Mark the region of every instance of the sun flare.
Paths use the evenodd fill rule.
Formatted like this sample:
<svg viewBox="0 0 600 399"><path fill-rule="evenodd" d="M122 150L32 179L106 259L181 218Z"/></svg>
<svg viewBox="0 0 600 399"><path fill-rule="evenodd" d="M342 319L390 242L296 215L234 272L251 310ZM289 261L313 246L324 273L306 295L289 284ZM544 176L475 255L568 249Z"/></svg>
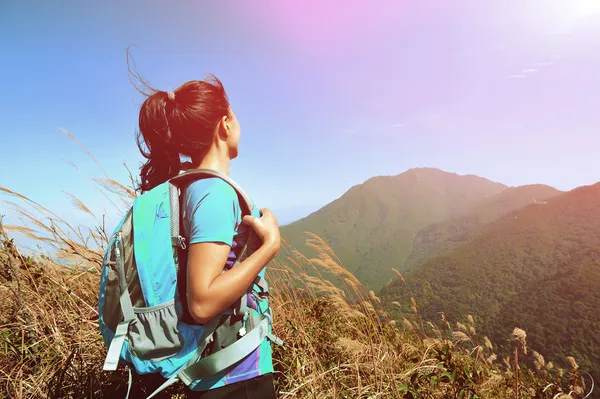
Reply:
<svg viewBox="0 0 600 399"><path fill-rule="evenodd" d="M569 0L567 7L567 11L573 15L577 18L583 18L591 16L600 14L600 0Z"/></svg>

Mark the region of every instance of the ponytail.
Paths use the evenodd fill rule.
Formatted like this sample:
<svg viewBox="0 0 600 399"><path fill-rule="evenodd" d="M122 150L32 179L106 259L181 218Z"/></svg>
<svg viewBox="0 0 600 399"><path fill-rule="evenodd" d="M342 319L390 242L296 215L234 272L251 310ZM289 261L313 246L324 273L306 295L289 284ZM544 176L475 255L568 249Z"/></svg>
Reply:
<svg viewBox="0 0 600 399"><path fill-rule="evenodd" d="M177 175L181 169L191 167L188 162L182 164L180 156L183 155L195 159L202 156L211 145L215 129L221 118L230 112L229 100L221 83L216 77L211 75L211 79L203 81L188 81L173 92L155 91L144 101L141 107L139 117L139 130L136 136L138 148L147 161L142 167L140 173L141 181L137 191L146 192Z"/></svg>
<svg viewBox="0 0 600 399"><path fill-rule="evenodd" d="M164 92L156 92L145 100L141 108L139 118L139 124L140 130L136 137L139 150L148 161L142 167L140 175L141 179L140 189L142 193L150 190L160 184L177 175L181 169L181 163L179 151L177 147L173 145L166 114L166 108L168 100L168 94ZM142 149L142 142L146 145L147 150Z"/></svg>

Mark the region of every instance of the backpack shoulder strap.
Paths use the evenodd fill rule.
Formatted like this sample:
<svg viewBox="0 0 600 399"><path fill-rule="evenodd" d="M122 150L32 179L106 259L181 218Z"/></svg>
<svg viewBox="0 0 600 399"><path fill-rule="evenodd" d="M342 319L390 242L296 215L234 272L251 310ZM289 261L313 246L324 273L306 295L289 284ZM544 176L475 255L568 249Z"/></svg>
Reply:
<svg viewBox="0 0 600 399"><path fill-rule="evenodd" d="M187 266L187 254L185 240L181 233L182 215L180 211L181 207L181 193L193 182L205 178L217 177L229 184L237 193L242 213L242 217L246 215L251 215L253 211L254 206L249 197L233 179L226 175L213 169L190 169L170 179L169 182L170 211L171 233L171 243L173 247L174 255L177 259L176 263L178 268L179 278L184 280ZM182 301L184 317L184 321L188 323L193 323L189 314L186 301ZM246 251L247 243L242 248L238 249L237 259L242 257ZM185 298L186 294L185 289L185 285L180 285L180 294L181 298ZM237 302L244 303L245 296Z"/></svg>
<svg viewBox="0 0 600 399"><path fill-rule="evenodd" d="M180 234L180 190L185 189L188 185L197 180L205 178L218 177L230 185L236 192L238 196L242 213L242 217L246 215L251 215L254 207L252 202L249 197L235 181L228 176L220 172L213 169L190 169L174 177L169 180L169 187L171 207L171 234L173 246L178 246L185 250L185 245L183 242L183 238Z"/></svg>
<svg viewBox="0 0 600 399"><path fill-rule="evenodd" d="M186 187L193 182L200 179L214 177L220 178L231 186L236 192L240 200L240 207L241 205L243 215L247 215L252 213L254 207L249 197L239 185L232 179L228 176L214 169L190 169L170 179L170 183L177 188L181 189Z"/></svg>

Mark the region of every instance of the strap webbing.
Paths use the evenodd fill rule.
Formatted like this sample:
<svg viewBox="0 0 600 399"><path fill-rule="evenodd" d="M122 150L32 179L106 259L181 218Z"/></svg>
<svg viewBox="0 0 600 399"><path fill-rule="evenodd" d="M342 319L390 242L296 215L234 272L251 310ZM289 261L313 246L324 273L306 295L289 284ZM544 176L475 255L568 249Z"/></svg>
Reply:
<svg viewBox="0 0 600 399"><path fill-rule="evenodd" d="M258 286L262 291L264 293L268 293L268 288L269 288L268 284L266 280L259 276L258 275L254 282L254 284Z"/></svg>
<svg viewBox="0 0 600 399"><path fill-rule="evenodd" d="M266 336L270 341L280 346L282 346L284 345L284 341L280 338L276 336L271 333L268 333Z"/></svg>
<svg viewBox="0 0 600 399"><path fill-rule="evenodd" d="M103 370L110 371L115 371L119 362L121 350L124 343L125 335L127 334L129 325L132 320L128 320L120 323L118 325L114 336L109 347L103 368Z"/></svg>
<svg viewBox="0 0 600 399"><path fill-rule="evenodd" d="M239 300L238 299L239 305L235 307L233 311L234 315L244 315L247 311L247 295L245 292Z"/></svg>
<svg viewBox="0 0 600 399"><path fill-rule="evenodd" d="M223 370L246 357L260 345L268 333L269 319L264 317L258 325L248 333L232 344L185 368L176 375L188 386L193 382L217 373Z"/></svg>
<svg viewBox="0 0 600 399"><path fill-rule="evenodd" d="M131 388L133 384L132 372L130 368L131 367L126 367L126 368L128 372L128 384L127 393L125 399L128 399L130 394Z"/></svg>
<svg viewBox="0 0 600 399"><path fill-rule="evenodd" d="M133 321L135 317L134 311L129 292L127 286L124 292L121 293L120 298L120 302L122 313L123 313L124 321Z"/></svg>
<svg viewBox="0 0 600 399"><path fill-rule="evenodd" d="M146 398L149 399L153 397L178 381L177 375L174 376L169 379L154 391L151 395Z"/></svg>
<svg viewBox="0 0 600 399"><path fill-rule="evenodd" d="M109 347L103 368L105 370L109 370L113 371L117 369L123 344L128 331L129 324L135 319L135 316L125 276L123 254L120 254L120 239L115 242L117 246L116 251L116 266L119 277L119 284L121 292L119 299L122 313L124 320L118 324L115 333Z"/></svg>
<svg viewBox="0 0 600 399"><path fill-rule="evenodd" d="M179 192L179 188L173 185L174 184L169 184L170 214L170 230L172 241L173 246L176 246L180 244L180 211Z"/></svg>

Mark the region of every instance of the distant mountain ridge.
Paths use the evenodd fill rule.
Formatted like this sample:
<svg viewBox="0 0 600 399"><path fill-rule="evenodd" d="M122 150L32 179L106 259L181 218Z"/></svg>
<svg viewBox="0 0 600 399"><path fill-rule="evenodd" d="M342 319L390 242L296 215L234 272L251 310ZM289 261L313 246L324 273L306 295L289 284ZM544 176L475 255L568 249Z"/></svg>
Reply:
<svg viewBox="0 0 600 399"><path fill-rule="evenodd" d="M349 189L344 195L308 216L281 228L282 237L292 246L309 255L311 249L304 249L302 232L310 231L324 238L340 258L345 267L370 289L379 290L394 277L391 267L403 269L406 261L413 248L413 240L420 230L430 225L465 215L479 203L507 189L506 185L473 175L460 175L433 168L420 168L409 170L399 175L374 177Z"/></svg>

